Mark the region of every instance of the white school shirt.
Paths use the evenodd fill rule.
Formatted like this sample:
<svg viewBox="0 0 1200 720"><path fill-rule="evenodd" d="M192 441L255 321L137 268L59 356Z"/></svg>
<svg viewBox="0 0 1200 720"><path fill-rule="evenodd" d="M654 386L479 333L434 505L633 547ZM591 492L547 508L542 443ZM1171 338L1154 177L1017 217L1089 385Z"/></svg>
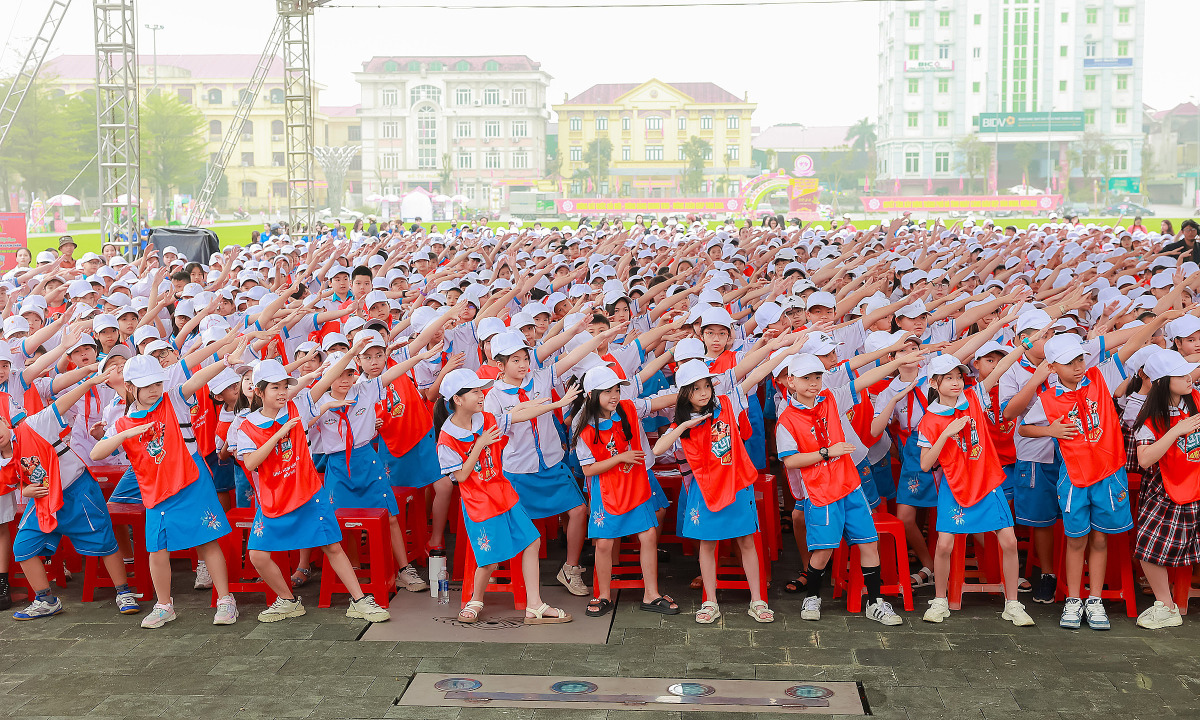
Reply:
<svg viewBox="0 0 1200 720"><path fill-rule="evenodd" d="M918 425L925 412L924 404L915 396L920 393L922 397L927 397L929 385L925 370L921 369L918 374L918 385L895 405L891 418L907 431L915 432ZM876 400L876 408L882 408L912 382L904 380L897 376L893 378L890 384L880 392ZM908 412L911 404L911 416Z"/></svg>
<svg viewBox="0 0 1200 720"><path fill-rule="evenodd" d="M641 419L648 416L652 413L650 400L645 398L635 398L631 400L636 410L637 417L628 418L632 430L639 435L641 447L645 452L645 465L648 471L655 463L655 457L652 446L649 442L640 422ZM585 467L597 462L588 445L581 438L575 442L574 448L581 467ZM578 426L578 421L576 417L572 422L573 428ZM620 423L615 414L611 419L615 423Z"/></svg>
<svg viewBox="0 0 1200 720"><path fill-rule="evenodd" d="M502 452L502 461L505 471L518 474L527 474L539 471L543 467L553 467L562 461L565 455L561 440L553 420L553 412L547 412L530 421L510 423L506 435L509 439ZM520 402L518 388L498 378L485 398L484 410L499 418L503 415L509 415L514 407ZM522 387L530 400L551 397L551 391L559 383L552 364L545 369L531 371Z"/></svg>
<svg viewBox="0 0 1200 720"><path fill-rule="evenodd" d="M836 342L840 343L837 349L838 358L843 362L853 357L861 352L865 346L867 334L860 319L847 326L835 329L832 334Z"/></svg>
<svg viewBox="0 0 1200 720"><path fill-rule="evenodd" d="M68 429L69 424L59 413L56 406L51 406L27 418L23 423L51 445L59 444L62 431ZM58 458L61 487L63 492L86 471L86 464L76 451L69 446L69 438L63 438L61 442L69 447ZM14 457L10 462L20 460Z"/></svg>
<svg viewBox="0 0 1200 720"><path fill-rule="evenodd" d="M1118 400L1119 405L1124 400L1121 417L1123 424L1128 428L1132 428L1144 405L1147 396L1139 393L1134 393Z"/></svg>
<svg viewBox="0 0 1200 720"><path fill-rule="evenodd" d="M63 418L71 425L70 444L83 457L90 457L91 450L98 442L91 434L91 426L99 422L104 423L106 428L124 413L125 405L123 401L113 407L118 400L117 393L106 384L95 386L95 397L87 395L68 409ZM98 464L116 464L117 460L111 456L96 463Z"/></svg>
<svg viewBox="0 0 1200 720"><path fill-rule="evenodd" d="M449 417L438 430L439 434L443 431L458 440L465 442L472 442L477 435L482 432L484 424L484 412L472 414L471 424L473 429L469 430L460 427ZM436 448L440 469L442 476L450 476L463 466L463 457L459 455L457 451L439 442ZM507 437L511 427L511 416L506 413L495 417L501 437Z"/></svg>
<svg viewBox="0 0 1200 720"><path fill-rule="evenodd" d="M1125 370L1118 356L1115 354L1097 366L1111 394L1125 379ZM1046 414L1040 397L1036 397L1028 410L1022 419L1021 425L1049 425L1049 420ZM1056 392L1068 392L1056 379L1051 387ZM1091 382L1085 377L1085 382ZM1055 441L1055 437L1048 440Z"/></svg>
<svg viewBox="0 0 1200 720"><path fill-rule="evenodd" d="M368 444L376 435L375 423L377 419L375 405L383 396L383 388L379 378L371 379L362 377L350 388L346 399L352 402L346 407L328 411L322 414L314 426L319 428L315 442L321 453L345 453L347 445L346 426L348 422L354 448ZM319 399L312 401L314 410L334 401L332 394L328 392ZM342 412L346 412L343 420Z"/></svg>

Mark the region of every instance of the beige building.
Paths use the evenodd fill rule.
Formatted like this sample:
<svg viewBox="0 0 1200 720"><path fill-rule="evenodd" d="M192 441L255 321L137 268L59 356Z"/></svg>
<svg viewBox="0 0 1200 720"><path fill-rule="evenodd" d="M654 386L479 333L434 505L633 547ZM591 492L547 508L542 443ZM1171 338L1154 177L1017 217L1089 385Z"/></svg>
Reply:
<svg viewBox="0 0 1200 720"><path fill-rule="evenodd" d="M214 203L220 212L229 212L241 208L251 212L268 211L276 214L282 205L285 215L287 203L284 114L283 61L278 56L272 64L261 92L241 133L240 141L226 167L228 194ZM204 136L210 159L219 151L226 131L236 112L241 94L246 91L260 56L251 54L191 55L172 55L158 54L156 68L154 55L139 55L139 85L143 96L153 88L155 75L161 92L175 94L181 101L195 106L205 118ZM94 89L95 59L93 55L62 55L47 61L39 75L67 95ZM320 86L314 86L315 138L322 139L330 132L332 139L356 123L357 117L338 115L331 130L325 129L330 117L318 103ZM317 167L318 181L324 185L324 178ZM324 202L324 194L318 189L319 202ZM358 191L360 181L353 186Z"/></svg>
<svg viewBox="0 0 1200 720"><path fill-rule="evenodd" d="M682 184L687 167L683 146L693 135L702 139L711 147L706 157L702 195L735 196L743 182L759 174L751 159L752 115L757 105L712 83L666 83L653 78L643 83L599 84L553 107L558 119L558 147L563 159L561 175L570 182L570 196L597 192L602 196L645 197L679 197L683 192ZM591 141L606 137L612 145L608 180L601 180L598 188L589 188L587 179L572 179L589 166L586 155Z"/></svg>

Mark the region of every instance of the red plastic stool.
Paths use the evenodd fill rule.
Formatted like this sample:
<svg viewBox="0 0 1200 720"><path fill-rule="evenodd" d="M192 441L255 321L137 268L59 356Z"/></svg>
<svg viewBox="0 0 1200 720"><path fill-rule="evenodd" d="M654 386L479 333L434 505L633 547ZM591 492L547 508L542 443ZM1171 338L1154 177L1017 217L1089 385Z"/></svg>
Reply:
<svg viewBox="0 0 1200 720"><path fill-rule="evenodd" d="M1044 568L1035 560L1036 554L1033 538L1033 534L1036 529L1025 526L1015 526L1018 533L1018 551L1024 549L1026 553L1026 561L1023 575L1032 583L1034 582L1033 570L1036 565L1040 572L1057 572L1057 558L1062 556L1065 538L1060 520L1053 527L1054 533L1053 550L1054 558L1052 568ZM1027 539L1021 539L1019 535L1027 533Z"/></svg>
<svg viewBox="0 0 1200 720"><path fill-rule="evenodd" d="M123 475L128 470L129 466L125 465L103 465L99 466L91 466L87 468L89 473L97 482L101 489L103 496L107 500Z"/></svg>
<svg viewBox="0 0 1200 720"><path fill-rule="evenodd" d="M951 566L948 587L948 602L951 609L960 610L964 592L982 592L997 593L1004 597L1005 590L1002 580L1000 548L994 533L987 533L984 548L979 548L973 536L956 535L951 558ZM969 536L973 547L973 567L968 567L967 558L967 542ZM971 583L966 582L968 576L976 581Z"/></svg>
<svg viewBox="0 0 1200 720"><path fill-rule="evenodd" d="M391 594L396 588L396 567L391 545L389 514L386 509L363 509L350 508L336 510L337 520L342 529L342 543L349 554L351 549L355 549L360 560L356 573L364 593L372 593L380 607L388 607ZM318 607L330 607L333 594L345 594L349 592L334 572L326 571L321 574L320 593ZM367 539L367 566L362 566L361 537L365 532Z"/></svg>
<svg viewBox="0 0 1200 720"><path fill-rule="evenodd" d="M45 564L48 581L61 588L67 587L65 569L63 558L66 552L75 552L69 538L63 537L59 544L56 552ZM30 598L34 592L20 568L19 564L15 560L11 563L10 576L10 587L27 590ZM10 537L15 540L25 507L18 507L10 527Z"/></svg>
<svg viewBox="0 0 1200 720"><path fill-rule="evenodd" d="M768 563L778 560L782 545L782 533L778 503L778 492L774 475L760 472L754 486L755 499L763 547ZM771 565L767 564L768 572Z"/></svg>
<svg viewBox="0 0 1200 720"><path fill-rule="evenodd" d="M1170 568L1169 572L1172 585L1173 597L1181 615L1187 615L1189 599L1200 596L1200 588L1192 588L1193 568L1190 566Z"/></svg>
<svg viewBox="0 0 1200 720"><path fill-rule="evenodd" d="M881 575L881 591L893 595L900 595L903 600L903 606L906 611L912 611L914 607L909 569L908 552L904 526L898 518L878 510L873 517L879 539L879 547ZM861 569L858 546L848 546L844 540L840 547L835 551L831 563L833 570L834 599L839 597L843 588L847 594L847 609L851 612L860 612L862 608L862 595L865 591ZM848 569L851 563L855 569L852 573ZM891 551L890 561L885 553Z"/></svg>
<svg viewBox="0 0 1200 720"><path fill-rule="evenodd" d="M405 540L405 548L410 562L426 565L428 557L429 522L425 501L425 488L414 488L398 486L391 486L399 508L397 519Z"/></svg>
<svg viewBox="0 0 1200 720"><path fill-rule="evenodd" d="M1130 546L1130 532L1125 532L1108 535L1107 565L1105 575L1105 585L1110 589L1102 589L1100 596L1106 600L1120 600L1124 602L1128 617L1137 617L1137 595L1138 591L1133 575L1133 563ZM1056 566L1058 582L1056 597L1056 602L1062 602L1067 597L1067 586L1063 571L1066 545L1065 540L1058 554ZM1087 565L1087 550L1083 557L1084 569L1081 585L1081 594L1090 593Z"/></svg>
<svg viewBox="0 0 1200 720"><path fill-rule="evenodd" d="M131 547L133 554L133 562L125 564L127 582L131 588L147 597L153 597L153 588L149 567L149 556L145 548L145 507L140 504L108 503L107 507L113 526L128 526L131 530ZM96 588L113 588L115 584L105 569L101 557L86 557L84 561L82 599L85 603L94 601Z"/></svg>
<svg viewBox="0 0 1200 720"><path fill-rule="evenodd" d="M525 610L527 604L526 587L521 567L521 554L497 564L490 577L484 593L506 593L512 595L514 608L521 611ZM462 583L461 604L464 608L474 593L474 575L478 566L474 553L464 533L461 545L466 546L464 570L465 574ZM497 582L497 580L505 580L508 582Z"/></svg>
<svg viewBox="0 0 1200 720"><path fill-rule="evenodd" d="M717 574L716 590L737 589L748 590L750 586L740 562L736 565L722 565L718 562L716 570ZM759 589L761 596L765 599L767 595L768 565L761 532L756 532L752 535L759 562ZM718 561L722 554L722 549L728 546L731 541L723 540L717 542L714 552ZM703 602L712 599L704 591Z"/></svg>
<svg viewBox="0 0 1200 720"><path fill-rule="evenodd" d="M644 589L644 579L640 564L640 541L634 536L632 540L625 538L618 539L615 544L613 562L610 575L610 590L629 589ZM594 567L593 578L593 588L599 587L598 574Z"/></svg>
<svg viewBox="0 0 1200 720"><path fill-rule="evenodd" d="M241 597L247 594L263 593L266 605L273 603L278 596L260 577L258 571L250 561L247 548L248 541L253 531L255 512L254 508L231 508L225 513L233 531L218 539L218 543L224 556L227 570L230 592ZM274 552L272 558L280 568L286 578L290 576L289 554L285 552ZM211 596L211 606L215 607L219 595L214 586Z"/></svg>
<svg viewBox="0 0 1200 720"><path fill-rule="evenodd" d="M541 537L541 542L539 546L539 559L547 559L547 548L550 542L558 538L560 526L558 516L551 517L533 520L534 525L538 530Z"/></svg>

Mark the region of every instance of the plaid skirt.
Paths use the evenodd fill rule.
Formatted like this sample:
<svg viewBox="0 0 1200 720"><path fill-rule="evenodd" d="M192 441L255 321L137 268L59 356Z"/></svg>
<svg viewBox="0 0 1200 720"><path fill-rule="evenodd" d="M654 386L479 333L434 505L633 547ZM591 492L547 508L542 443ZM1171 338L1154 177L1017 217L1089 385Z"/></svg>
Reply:
<svg viewBox="0 0 1200 720"><path fill-rule="evenodd" d="M1138 514L1134 557L1157 565L1169 567L1191 566L1200 564L1200 501L1180 505L1174 502L1166 492L1156 468L1143 476L1140 492L1140 506Z"/></svg>

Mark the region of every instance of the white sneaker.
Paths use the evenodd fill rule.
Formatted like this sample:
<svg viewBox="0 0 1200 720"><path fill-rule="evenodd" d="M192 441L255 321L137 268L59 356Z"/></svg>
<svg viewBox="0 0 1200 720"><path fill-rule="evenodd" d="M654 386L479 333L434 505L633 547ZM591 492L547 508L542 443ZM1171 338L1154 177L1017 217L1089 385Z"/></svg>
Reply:
<svg viewBox="0 0 1200 720"><path fill-rule="evenodd" d="M865 616L870 619L880 623L884 625L893 626L902 624L903 620L893 609L890 603L878 597L876 601L867 605L865 611Z"/></svg>
<svg viewBox="0 0 1200 720"><path fill-rule="evenodd" d="M196 575L194 583L194 588L198 590L203 589L210 589L214 586L212 579L204 561L198 561L196 571Z"/></svg>
<svg viewBox="0 0 1200 720"><path fill-rule="evenodd" d="M402 588L410 592L418 592L429 589L429 584L421 578L415 567L410 563L400 570L397 575L397 587Z"/></svg>
<svg viewBox="0 0 1200 720"><path fill-rule="evenodd" d="M582 567L578 566L573 566L565 564L561 567L556 579L572 594L578 596L585 596L589 594L589 589L582 579Z"/></svg>
<svg viewBox="0 0 1200 720"><path fill-rule="evenodd" d="M1147 629L1159 629L1169 627L1182 626L1182 618L1177 606L1167 607L1162 601L1155 601L1152 606L1148 608L1139 615L1136 622L1137 626Z"/></svg>
<svg viewBox="0 0 1200 720"><path fill-rule="evenodd" d="M239 615L235 599L231 593L218 599L217 606L217 611L214 617L213 625L231 625L235 623Z"/></svg>
<svg viewBox="0 0 1200 720"><path fill-rule="evenodd" d="M949 618L951 613L948 604L948 599L936 597L929 601L929 607L923 615L923 621L933 623L940 623Z"/></svg>
<svg viewBox="0 0 1200 720"><path fill-rule="evenodd" d="M123 592L116 594L115 602L121 614L134 614L139 613L141 609L133 592Z"/></svg>
<svg viewBox="0 0 1200 720"><path fill-rule="evenodd" d="M1079 629L1084 611L1083 602L1080 598L1074 598L1068 597L1065 601L1060 619L1060 627L1071 629Z"/></svg>
<svg viewBox="0 0 1200 720"><path fill-rule="evenodd" d="M821 600L819 596L814 595L805 598L803 602L801 614L801 619L804 620L816 621L820 619Z"/></svg>
<svg viewBox="0 0 1200 720"><path fill-rule="evenodd" d="M1005 602L1002 618L1011 621L1016 627L1022 627L1035 626L1035 621L1026 612L1023 604L1016 600L1009 600Z"/></svg>
<svg viewBox="0 0 1200 720"><path fill-rule="evenodd" d="M1094 630L1110 630L1110 622L1101 599L1096 597L1089 597L1084 605L1085 610L1085 614L1089 627Z"/></svg>
<svg viewBox="0 0 1200 720"><path fill-rule="evenodd" d="M306 612L300 597L296 595L292 600L278 597L269 607L258 614L258 621L265 623L276 622L284 619L303 616Z"/></svg>
<svg viewBox="0 0 1200 720"><path fill-rule="evenodd" d="M13 614L13 619L23 621L53 616L63 611L63 606L60 599L55 597L50 601L43 599L39 599L35 597L34 601L23 610L18 611Z"/></svg>
<svg viewBox="0 0 1200 720"><path fill-rule="evenodd" d="M390 619L390 613L378 605L371 594L366 594L357 601L351 600L350 605L346 613L347 618L364 619L371 623L382 622L386 621Z"/></svg>
<svg viewBox="0 0 1200 720"><path fill-rule="evenodd" d="M177 617L172 605L164 605L156 603L150 613L141 621L141 628L154 629L160 628L169 622L174 621Z"/></svg>

